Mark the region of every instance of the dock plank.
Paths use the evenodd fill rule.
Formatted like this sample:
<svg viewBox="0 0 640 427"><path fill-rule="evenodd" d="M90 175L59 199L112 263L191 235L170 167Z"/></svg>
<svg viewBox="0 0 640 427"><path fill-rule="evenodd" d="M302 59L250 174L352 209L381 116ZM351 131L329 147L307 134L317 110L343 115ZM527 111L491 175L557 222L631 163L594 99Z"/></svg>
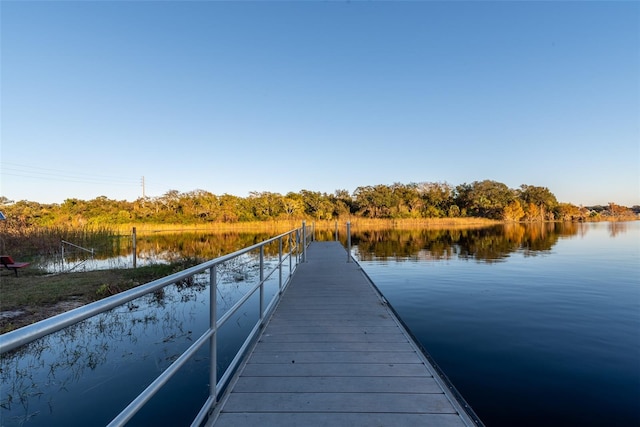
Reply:
<svg viewBox="0 0 640 427"><path fill-rule="evenodd" d="M477 425L462 408L421 352L356 262L347 263L345 250L338 242L314 242L308 249L306 262L300 265L279 304L254 346L232 380L212 415L209 425L222 426L396 426L400 425L473 426Z"/></svg>
<svg viewBox="0 0 640 427"><path fill-rule="evenodd" d="M325 412L313 413L252 413L228 412L222 414L215 426L222 427L272 426L283 427L333 427L340 426L359 427L382 426L426 426L449 427L466 427L457 414L406 414L400 413L396 414L378 413L329 413Z"/></svg>
<svg viewBox="0 0 640 427"><path fill-rule="evenodd" d="M363 343L353 342L342 342L326 343L322 342L292 343L262 342L260 346L260 350L273 352L282 350L291 351L380 351L389 351L389 344L382 342L367 342ZM394 343L392 348L402 351L407 351L414 348L408 341L403 343Z"/></svg>
<svg viewBox="0 0 640 427"><path fill-rule="evenodd" d="M246 365L243 375L259 377L260 376L277 376L281 377L292 376L347 376L353 378L361 376L381 376L402 377L431 376L422 363L389 364L391 363L333 364L321 364L299 363L277 364L260 364L250 363Z"/></svg>
<svg viewBox="0 0 640 427"><path fill-rule="evenodd" d="M376 342L395 343L406 342L406 338L399 334L387 333L373 333L369 334L361 333L321 333L307 334L299 333L295 334L291 333L283 334L276 331L263 335L262 342L288 342L292 343L315 342L321 343L326 342L330 343L335 342Z"/></svg>
<svg viewBox="0 0 640 427"><path fill-rule="evenodd" d="M410 363L415 361L415 356L412 351L379 351L375 352L361 351L335 351L331 352L323 351L280 351L255 353L251 363L290 363L294 361L297 363Z"/></svg>
<svg viewBox="0 0 640 427"><path fill-rule="evenodd" d="M264 393L257 393L236 393L232 394L226 404L226 410L232 412L312 412L349 413L353 412L384 413L455 413L455 410L443 394L405 393L307 393L303 392L281 393L274 392Z"/></svg>
<svg viewBox="0 0 640 427"><path fill-rule="evenodd" d="M326 376L304 377L259 377L241 376L236 384L235 391L239 393L256 392L305 392L328 393L422 393L442 393L442 389L432 377L423 376L417 377L362 377L355 381L350 377L332 377Z"/></svg>
<svg viewBox="0 0 640 427"><path fill-rule="evenodd" d="M313 335L323 333L350 333L373 334L380 333L384 334L393 333L397 334L399 330L396 325L389 326L385 325L376 326L368 325L353 325L335 324L335 322L331 322L324 325L318 325L316 322L303 324L279 323L273 322L269 324L274 330L277 326L277 334L296 334L305 333Z"/></svg>

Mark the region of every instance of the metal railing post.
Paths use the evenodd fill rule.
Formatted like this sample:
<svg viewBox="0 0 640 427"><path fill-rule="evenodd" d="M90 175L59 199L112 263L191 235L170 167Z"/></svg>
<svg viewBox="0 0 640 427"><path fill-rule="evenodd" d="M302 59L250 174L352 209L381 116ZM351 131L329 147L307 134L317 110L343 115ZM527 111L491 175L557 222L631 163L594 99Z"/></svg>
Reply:
<svg viewBox="0 0 640 427"><path fill-rule="evenodd" d="M302 223L302 261L303 263L306 262L306 223L304 220Z"/></svg>
<svg viewBox="0 0 640 427"><path fill-rule="evenodd" d="M293 243L292 234L289 234L288 238L289 244L289 276L291 275L292 271L292 267L293 249Z"/></svg>
<svg viewBox="0 0 640 427"><path fill-rule="evenodd" d="M137 234L136 227L132 227L132 261L134 270L137 266Z"/></svg>
<svg viewBox="0 0 640 427"><path fill-rule="evenodd" d="M351 225L349 220L347 223L347 262L350 263L351 261Z"/></svg>
<svg viewBox="0 0 640 427"><path fill-rule="evenodd" d="M278 263L279 275L279 292L281 295L282 291L282 264L283 248L283 244L282 237L280 237L279 240L279 259Z"/></svg>
<svg viewBox="0 0 640 427"><path fill-rule="evenodd" d="M260 312L260 323L263 324L264 318L264 244L260 248L260 287L259 292L260 302L259 306Z"/></svg>
<svg viewBox="0 0 640 427"><path fill-rule="evenodd" d="M216 265L215 265L210 268L210 324L210 328L213 332L210 339L210 396L212 399L214 405L217 403L217 393L216 389L217 383L217 288Z"/></svg>

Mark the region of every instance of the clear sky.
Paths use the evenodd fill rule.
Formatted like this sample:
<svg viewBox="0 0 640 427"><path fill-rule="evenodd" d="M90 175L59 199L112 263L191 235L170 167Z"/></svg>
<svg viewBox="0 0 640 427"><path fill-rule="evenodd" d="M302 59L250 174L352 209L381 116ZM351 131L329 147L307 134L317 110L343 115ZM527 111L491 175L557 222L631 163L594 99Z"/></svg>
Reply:
<svg viewBox="0 0 640 427"><path fill-rule="evenodd" d="M0 1L1 37L1 197L57 204L69 198L90 199L101 196L119 200L141 198L144 178L146 196L160 196L170 190L185 192L199 189L245 197L251 192L353 191L359 186L419 182L446 182L457 185L491 178L516 189L522 184L548 187L560 201L586 205L614 203L630 206L640 202L640 2L171 2L27 2Z"/></svg>

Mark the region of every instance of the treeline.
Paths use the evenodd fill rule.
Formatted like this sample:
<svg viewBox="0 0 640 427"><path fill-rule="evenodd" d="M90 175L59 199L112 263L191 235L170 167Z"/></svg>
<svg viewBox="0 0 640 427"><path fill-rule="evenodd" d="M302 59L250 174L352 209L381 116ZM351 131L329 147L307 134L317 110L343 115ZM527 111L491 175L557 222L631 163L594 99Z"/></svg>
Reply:
<svg viewBox="0 0 640 427"><path fill-rule="evenodd" d="M485 180L453 186L447 183L433 182L367 186L359 187L351 194L346 190L338 190L331 194L305 190L284 195L270 192L252 192L247 198L227 194L216 195L202 189L184 193L172 190L159 197L140 198L132 202L112 200L103 196L90 200L68 199L60 204L43 204L27 201L12 202L0 196L0 205L7 218L27 226L48 226L57 225L84 226L88 225L144 223L153 224L170 223L174 224L231 223L276 220L327 220L357 217L382 219L480 217L499 220L535 222L540 221L583 221L611 217L625 219L635 218L640 209L637 205L632 209L611 203L607 206L588 208L558 202L554 194L546 187L526 185L513 189L502 183L490 180Z"/></svg>

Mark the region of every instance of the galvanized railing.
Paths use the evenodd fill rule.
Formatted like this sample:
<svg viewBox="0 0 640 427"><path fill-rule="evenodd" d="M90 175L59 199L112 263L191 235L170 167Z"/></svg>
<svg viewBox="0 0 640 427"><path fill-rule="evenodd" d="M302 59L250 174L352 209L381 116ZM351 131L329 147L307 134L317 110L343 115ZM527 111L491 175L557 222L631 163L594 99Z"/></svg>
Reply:
<svg viewBox="0 0 640 427"><path fill-rule="evenodd" d="M210 312L209 328L143 391L107 425L109 426L123 426L163 387L195 353L207 343L210 347L210 389L209 396L192 422L191 426L200 426L207 418L246 351L264 324L265 320L276 305L299 263L306 261L306 249L313 238L313 229L309 233L303 221L301 228L294 229L262 242L227 255L206 262L180 272L42 321L5 334L0 336L0 354L10 351L40 338L127 303L133 300L204 272L209 272ZM218 320L216 299L217 285L216 274L217 266L253 251L259 251L259 281L250 289ZM259 319L221 377L217 379L217 331L257 292L259 292ZM273 269L265 272L265 247L278 241L278 261ZM265 282L278 271L278 290L265 308ZM285 265L288 260L288 270L285 277ZM286 242L288 251L284 252L284 242Z"/></svg>

